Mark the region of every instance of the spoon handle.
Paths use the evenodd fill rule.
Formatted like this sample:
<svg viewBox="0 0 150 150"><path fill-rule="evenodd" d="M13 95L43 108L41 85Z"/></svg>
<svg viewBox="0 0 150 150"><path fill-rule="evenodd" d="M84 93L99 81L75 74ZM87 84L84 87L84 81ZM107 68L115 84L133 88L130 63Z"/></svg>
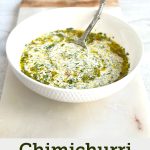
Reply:
<svg viewBox="0 0 150 150"><path fill-rule="evenodd" d="M104 5L106 0L100 0L100 4L98 9L93 19L85 31L83 35L82 35L80 39L83 41L85 41L88 35L91 31L97 22L100 18L102 11Z"/></svg>

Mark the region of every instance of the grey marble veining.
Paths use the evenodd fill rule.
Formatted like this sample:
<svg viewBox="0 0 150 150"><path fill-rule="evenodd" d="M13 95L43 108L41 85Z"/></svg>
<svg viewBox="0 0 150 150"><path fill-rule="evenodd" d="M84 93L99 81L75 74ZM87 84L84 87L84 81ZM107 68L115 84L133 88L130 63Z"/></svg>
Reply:
<svg viewBox="0 0 150 150"><path fill-rule="evenodd" d="M120 5L121 7L126 20L134 27L140 36L144 45L144 54L143 61L141 66L141 70L142 78L143 78L146 89L147 89L149 98L150 98L150 57L149 59L150 53L150 15L149 17L150 11L150 0L120 0ZM17 18L19 6L21 0L0 0L0 94L1 96L5 75L5 74L7 66L7 62L5 50L5 46L6 40L12 28L15 26Z"/></svg>

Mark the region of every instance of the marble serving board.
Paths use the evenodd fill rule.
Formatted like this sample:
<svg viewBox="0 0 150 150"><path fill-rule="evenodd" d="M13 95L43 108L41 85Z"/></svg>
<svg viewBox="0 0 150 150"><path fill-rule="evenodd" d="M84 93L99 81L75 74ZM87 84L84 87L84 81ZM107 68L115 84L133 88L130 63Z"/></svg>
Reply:
<svg viewBox="0 0 150 150"><path fill-rule="evenodd" d="M0 107L0 138L17 138L15 137L23 138L45 137L62 138L74 138L111 137L150 137L150 106L145 89L143 83L139 74L135 77L133 81L129 83L126 87L117 93L107 98L98 101L85 103L79 103L77 104L57 102L43 97L33 92L24 86L15 76L8 66L1 102ZM31 15L40 11L47 9L48 8L22 8L20 12L19 18L19 22ZM119 8L106 8L105 11L114 15L121 17L121 13Z"/></svg>
<svg viewBox="0 0 150 150"><path fill-rule="evenodd" d="M150 107L141 78L138 76L121 91L105 99L93 102L72 104L73 103L67 103L57 102L43 97L33 92L24 86L15 76L10 69L8 69L1 103L0 108L0 138L14 138L18 137L23 138L45 137L62 138L75 138L79 137L83 138L102 137L144 137L150 137Z"/></svg>

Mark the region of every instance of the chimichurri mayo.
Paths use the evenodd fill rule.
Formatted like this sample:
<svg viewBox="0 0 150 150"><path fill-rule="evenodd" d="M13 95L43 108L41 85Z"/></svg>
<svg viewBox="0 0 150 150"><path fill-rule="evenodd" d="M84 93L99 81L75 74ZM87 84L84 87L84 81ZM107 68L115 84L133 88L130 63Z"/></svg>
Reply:
<svg viewBox="0 0 150 150"><path fill-rule="evenodd" d="M28 76L33 79L44 84L62 88L77 89L83 89L94 88L110 84L122 78L128 74L129 66L128 58L124 48L118 44L112 39L106 36L106 34L100 33L91 33L88 37L86 42L87 46L87 49L85 49L80 46L73 43L74 40L80 37L83 33L83 31L70 28L63 30L59 30L45 34L35 39L29 43L25 45L20 61L21 71Z"/></svg>

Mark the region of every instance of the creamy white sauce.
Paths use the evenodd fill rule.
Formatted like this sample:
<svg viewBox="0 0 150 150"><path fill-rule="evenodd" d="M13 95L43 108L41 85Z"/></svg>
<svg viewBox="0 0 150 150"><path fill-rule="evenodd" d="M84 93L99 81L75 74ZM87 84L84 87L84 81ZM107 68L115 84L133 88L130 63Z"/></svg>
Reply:
<svg viewBox="0 0 150 150"><path fill-rule="evenodd" d="M23 53L22 58L24 58L23 67L22 71L29 76L35 79L40 82L54 86L64 88L76 88L78 89L93 88L106 85L112 83L116 81L120 78L120 74L122 71L122 66L124 61L122 57L112 51L109 45L113 41L107 40L95 40L92 42L87 44L88 49L84 49L80 46L77 45L72 42L65 41L65 39L55 35L55 31L53 34L44 35L41 40L35 40L31 43L26 46ZM65 37L70 36L65 32L61 31L60 33ZM47 38L51 36L50 40L45 40L43 43L43 39ZM78 37L75 34L74 39ZM25 58L25 54L27 54L27 58ZM56 43L53 45L51 44Z"/></svg>

